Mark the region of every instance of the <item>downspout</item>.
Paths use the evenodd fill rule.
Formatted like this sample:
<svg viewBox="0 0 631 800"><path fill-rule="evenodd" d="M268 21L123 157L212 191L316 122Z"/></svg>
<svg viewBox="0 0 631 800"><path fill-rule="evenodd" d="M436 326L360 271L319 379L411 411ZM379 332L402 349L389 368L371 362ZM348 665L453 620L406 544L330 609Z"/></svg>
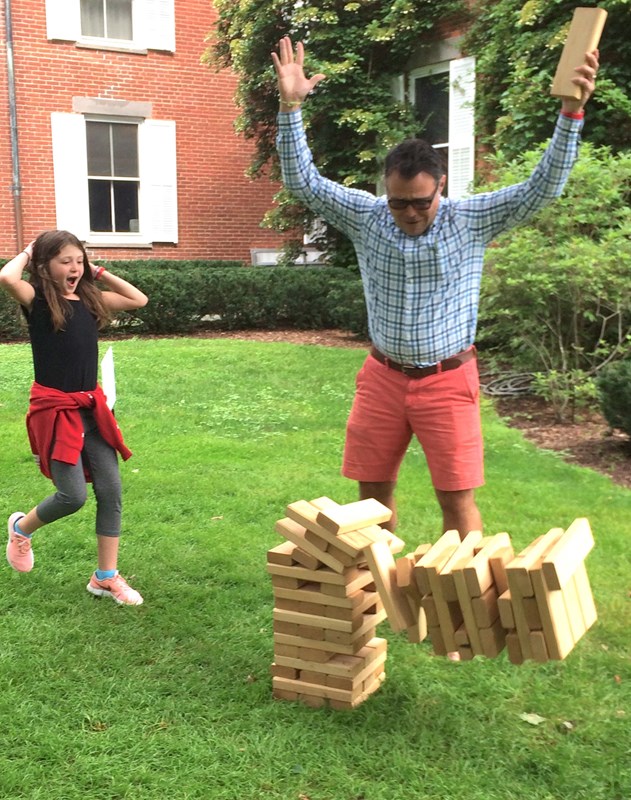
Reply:
<svg viewBox="0 0 631 800"><path fill-rule="evenodd" d="M21 251L24 245L23 230L23 221L21 197L21 189L18 144L18 131L16 107L15 80L13 56L13 38L12 21L11 0L5 0L5 15L6 49L9 108L12 167L12 181L11 190L13 197L16 244L16 251Z"/></svg>

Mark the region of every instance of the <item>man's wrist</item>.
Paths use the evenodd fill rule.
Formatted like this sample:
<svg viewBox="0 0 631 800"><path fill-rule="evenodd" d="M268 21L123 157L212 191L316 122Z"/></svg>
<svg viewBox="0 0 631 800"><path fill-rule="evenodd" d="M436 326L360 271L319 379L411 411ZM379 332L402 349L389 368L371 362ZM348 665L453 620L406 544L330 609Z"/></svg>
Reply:
<svg viewBox="0 0 631 800"><path fill-rule="evenodd" d="M300 108L303 101L295 101L285 100L282 98L280 98L280 112L289 112L294 111Z"/></svg>
<svg viewBox="0 0 631 800"><path fill-rule="evenodd" d="M571 119L580 120L584 118L585 114L584 110L575 111L565 110L562 109L560 113L565 117Z"/></svg>

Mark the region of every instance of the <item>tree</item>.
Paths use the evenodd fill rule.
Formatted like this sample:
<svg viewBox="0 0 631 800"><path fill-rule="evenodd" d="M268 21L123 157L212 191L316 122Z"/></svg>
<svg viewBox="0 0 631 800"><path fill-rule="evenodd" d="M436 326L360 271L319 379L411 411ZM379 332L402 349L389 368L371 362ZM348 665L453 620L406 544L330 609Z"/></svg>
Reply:
<svg viewBox="0 0 631 800"><path fill-rule="evenodd" d="M550 133L550 124L558 108L558 99L550 96L549 90L576 4L570 0L493 0L475 3L475 15L465 39L465 47L476 56L477 75L476 90L476 130L479 142L494 150L502 150L507 157L516 156L547 138ZM600 0L600 2L582 2L583 6L597 6L609 12L600 45L600 67L595 96L590 100L583 138L597 145L606 145L617 151L629 148L631 143L631 41L628 32L631 27L631 6L628 0Z"/></svg>
<svg viewBox="0 0 631 800"><path fill-rule="evenodd" d="M309 73L322 72L327 75L303 109L316 164L329 177L350 186L373 189L380 170L379 163L386 151L404 137L415 133L415 123L411 110L395 100L391 81L401 73L422 38L435 31L437 24L456 14L465 15L465 0L356 0L302 0L214 0L219 16L216 30L211 33L207 61L216 68L232 68L239 76L237 100L241 110L236 127L246 138L255 140L256 149L250 172L251 176L269 175L279 177L274 142L278 99L270 55L283 35L290 34L295 41L303 40L307 47L306 69ZM277 196L278 208L267 216L266 223L278 230L285 231L310 224L313 216L282 191ZM356 261L350 247L330 228L325 235L327 248L336 254L335 261L347 264Z"/></svg>

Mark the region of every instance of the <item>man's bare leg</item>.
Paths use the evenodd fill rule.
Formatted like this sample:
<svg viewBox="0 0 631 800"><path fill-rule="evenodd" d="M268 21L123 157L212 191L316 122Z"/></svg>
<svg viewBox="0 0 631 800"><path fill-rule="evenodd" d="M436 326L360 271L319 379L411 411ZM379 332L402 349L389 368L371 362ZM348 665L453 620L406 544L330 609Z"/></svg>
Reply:
<svg viewBox="0 0 631 800"><path fill-rule="evenodd" d="M396 485L396 481L389 481L385 482L359 482L359 492L360 500L371 498L375 499L392 510L392 518L387 522L381 524L382 527L393 532L396 530L397 520L396 503L394 497L394 492Z"/></svg>
<svg viewBox="0 0 631 800"><path fill-rule="evenodd" d="M481 515L475 502L474 489L456 491L449 491L435 490L443 515L443 531L452 530L459 530L460 539L464 539L468 532L475 530L482 530L482 522Z"/></svg>

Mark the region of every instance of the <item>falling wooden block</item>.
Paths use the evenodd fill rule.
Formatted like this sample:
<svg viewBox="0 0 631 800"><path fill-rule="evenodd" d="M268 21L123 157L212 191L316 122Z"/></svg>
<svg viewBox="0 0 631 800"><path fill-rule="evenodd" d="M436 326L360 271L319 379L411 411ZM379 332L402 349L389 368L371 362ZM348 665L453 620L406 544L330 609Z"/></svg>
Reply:
<svg viewBox="0 0 631 800"><path fill-rule="evenodd" d="M495 556L499 551L511 546L510 539L506 532L495 534L491 539L474 557L464 568L464 574L468 590L471 597L480 597L493 583L493 576L490 565L489 559Z"/></svg>
<svg viewBox="0 0 631 800"><path fill-rule="evenodd" d="M308 538L306 529L302 525L287 517L276 522L276 531L304 551L315 557L321 562L337 572L342 573L349 565L345 564L327 551L326 544L323 540L318 540L318 543L312 539Z"/></svg>
<svg viewBox="0 0 631 800"><path fill-rule="evenodd" d="M319 512L316 520L318 524L335 534L339 534L356 530L364 527L389 521L392 516L392 511L374 498L369 498L333 508L328 508Z"/></svg>
<svg viewBox="0 0 631 800"><path fill-rule="evenodd" d="M588 520L584 518L577 518L573 522L550 550L546 554L542 562L544 576L550 589L562 589L574 574L579 565L583 562L595 544Z"/></svg>
<svg viewBox="0 0 631 800"><path fill-rule="evenodd" d="M481 531L470 531L460 543L447 561L440 570L439 579L441 585L443 597L448 601L452 601L459 600L454 582L453 572L463 568L473 558L476 545L483 539Z"/></svg>
<svg viewBox="0 0 631 800"><path fill-rule="evenodd" d="M403 593L396 583L396 566L391 552L386 542L376 542L365 550L366 561L373 576L378 593L386 610L391 627L395 631L402 631L418 622L415 618Z"/></svg>
<svg viewBox="0 0 631 800"><path fill-rule="evenodd" d="M571 80L577 76L575 69L585 63L585 54L594 51L598 46L607 16L607 11L601 8L577 7L574 11L568 34L555 74L550 92L551 96L581 99L581 90Z"/></svg>
<svg viewBox="0 0 631 800"><path fill-rule="evenodd" d="M457 530L451 530L444 533L434 545L418 559L414 568L414 575L421 595L428 594L430 590L429 583L426 572L427 567L442 567L460 543L460 537Z"/></svg>
<svg viewBox="0 0 631 800"><path fill-rule="evenodd" d="M505 567L512 594L517 586L520 597L533 597L534 592L530 577L530 570L535 566L539 567L541 561L553 545L563 536L563 528L553 528L526 548Z"/></svg>

